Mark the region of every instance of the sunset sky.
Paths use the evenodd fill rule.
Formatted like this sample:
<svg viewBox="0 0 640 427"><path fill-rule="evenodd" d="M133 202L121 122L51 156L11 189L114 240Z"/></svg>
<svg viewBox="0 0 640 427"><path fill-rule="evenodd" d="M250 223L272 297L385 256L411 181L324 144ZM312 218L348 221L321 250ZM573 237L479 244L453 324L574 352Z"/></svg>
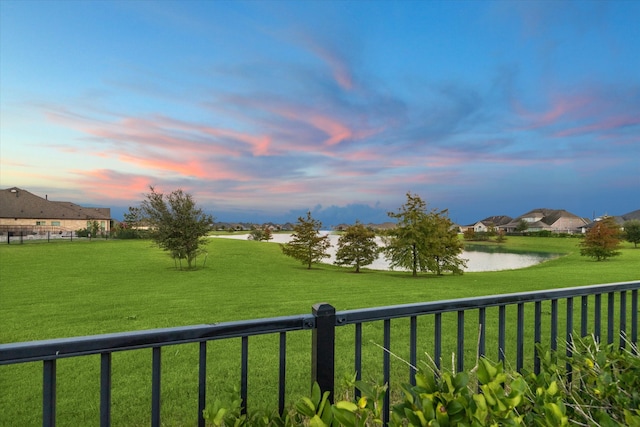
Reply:
<svg viewBox="0 0 640 427"><path fill-rule="evenodd" d="M430 208L449 209L451 220L465 225L492 215L517 216L535 208L566 209L580 216L624 214L640 208L640 1L268 1L0 1L0 187L19 187L41 196L91 206L111 207L116 220L127 207L138 204L152 185L164 193L180 188L192 194L200 206L221 221L292 221L308 209L327 226L345 222L383 222L405 202L407 191L422 196Z"/></svg>

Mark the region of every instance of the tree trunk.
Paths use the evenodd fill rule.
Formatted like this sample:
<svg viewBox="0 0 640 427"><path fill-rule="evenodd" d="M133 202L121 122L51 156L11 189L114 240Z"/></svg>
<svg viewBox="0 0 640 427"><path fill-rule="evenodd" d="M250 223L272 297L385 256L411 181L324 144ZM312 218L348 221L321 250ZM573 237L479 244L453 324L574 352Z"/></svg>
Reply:
<svg viewBox="0 0 640 427"><path fill-rule="evenodd" d="M412 249L412 254L413 260L412 258L413 263L412 268L412 274L414 277L417 276L417 255L416 246L417 245L413 244Z"/></svg>

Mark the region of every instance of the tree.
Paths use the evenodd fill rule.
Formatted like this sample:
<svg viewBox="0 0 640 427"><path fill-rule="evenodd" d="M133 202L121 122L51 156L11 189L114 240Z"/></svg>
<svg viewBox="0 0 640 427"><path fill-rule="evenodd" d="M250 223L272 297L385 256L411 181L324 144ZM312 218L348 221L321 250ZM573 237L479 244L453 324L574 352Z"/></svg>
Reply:
<svg viewBox="0 0 640 427"><path fill-rule="evenodd" d="M624 232L624 237L628 242L633 243L635 248L640 242L640 220L630 220L624 222L623 226Z"/></svg>
<svg viewBox="0 0 640 427"><path fill-rule="evenodd" d="M331 256L326 252L330 246L329 236L325 235L320 235L319 232L322 226L321 222L313 219L310 212L307 212L307 218L299 217L297 224L293 226L292 240L285 244L280 244L283 254L299 260L310 269L313 263L319 262L324 258Z"/></svg>
<svg viewBox="0 0 640 427"><path fill-rule="evenodd" d="M515 231L519 232L523 234L529 227L529 226L528 222L523 219L520 219L516 228Z"/></svg>
<svg viewBox="0 0 640 427"><path fill-rule="evenodd" d="M95 220L87 224L87 230L90 232L89 237L97 237L100 231L101 231L100 225L97 220L96 222Z"/></svg>
<svg viewBox="0 0 640 427"><path fill-rule="evenodd" d="M417 271L427 271L427 254L424 245L426 238L426 223L427 219L426 204L419 196L407 192L407 202L399 209L397 213L389 212L389 216L398 220L397 226L393 229L388 231L384 239L385 245L383 250L391 268L401 267L411 270L413 276L417 276Z"/></svg>
<svg viewBox="0 0 640 427"><path fill-rule="evenodd" d="M461 273L465 261L457 257L462 251L463 244L458 239L457 232L453 229L446 210L441 211L433 210L427 213L426 204L419 196L407 192L407 201L396 213L390 212L389 216L398 220L396 227L388 232L384 239L385 243L384 251L391 268L402 267L412 271L412 275L416 276L418 271L427 271L431 270L441 275L442 271L451 271L455 273Z"/></svg>
<svg viewBox="0 0 640 427"><path fill-rule="evenodd" d="M619 249L620 245L620 229L613 218L609 217L596 223L586 234L584 240L579 244L582 246L581 253L582 256L588 256L594 258L598 261L606 260L607 258L620 255Z"/></svg>
<svg viewBox="0 0 640 427"><path fill-rule="evenodd" d="M254 227L250 232L248 238L249 240L260 241L268 241L273 239L272 233L270 227Z"/></svg>
<svg viewBox="0 0 640 427"><path fill-rule="evenodd" d="M123 220L116 232L116 237L120 239L130 239L146 237L146 230L143 230L144 226L143 221L143 213L141 207L135 207L129 206L128 211L123 214Z"/></svg>
<svg viewBox="0 0 640 427"><path fill-rule="evenodd" d="M374 231L366 227L358 221L354 225L347 227L344 233L339 237L335 264L340 265L344 265L355 266L355 273L360 273L360 267L368 265L375 261L378 255L379 249L378 245L375 240L376 236Z"/></svg>
<svg viewBox="0 0 640 427"><path fill-rule="evenodd" d="M453 223L448 217L448 210L432 211L428 216L428 228L426 245L429 259L428 266L431 271L435 271L437 275L441 275L445 271L449 271L455 274L462 274L465 266L466 268L466 261L459 257L464 248L464 244L459 238Z"/></svg>
<svg viewBox="0 0 640 427"><path fill-rule="evenodd" d="M194 263L198 255L203 252L202 247L208 241L205 237L209 232L213 217L203 212L201 208L196 207L196 203L191 195L179 189L165 196L161 193L155 191L154 187L150 187L151 192L147 194L140 207L144 222L150 226L150 238L164 250L169 252L171 257L182 265L182 260L186 260L188 269L195 268Z"/></svg>
<svg viewBox="0 0 640 427"><path fill-rule="evenodd" d="M101 231L100 225L97 221L93 220L95 221L87 221L87 227L83 229L77 230L76 234L77 234L78 237L88 237L90 240L93 236L93 238L98 237L99 232Z"/></svg>
<svg viewBox="0 0 640 427"><path fill-rule="evenodd" d="M143 221L144 213L140 207L133 207L129 206L128 211L123 214L123 223L125 223L127 228L132 228L134 229L141 226Z"/></svg>
<svg viewBox="0 0 640 427"><path fill-rule="evenodd" d="M476 232L475 232L474 228L470 227L463 232L463 236L464 240L475 240L476 236Z"/></svg>

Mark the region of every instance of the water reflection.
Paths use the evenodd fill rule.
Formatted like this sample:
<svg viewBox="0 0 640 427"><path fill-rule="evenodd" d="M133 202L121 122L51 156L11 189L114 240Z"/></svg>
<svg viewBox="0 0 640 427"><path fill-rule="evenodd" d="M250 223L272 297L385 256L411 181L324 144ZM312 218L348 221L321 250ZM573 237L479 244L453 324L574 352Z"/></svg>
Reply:
<svg viewBox="0 0 640 427"><path fill-rule="evenodd" d="M480 250L468 248L462 252L461 258L467 260L465 272L477 272L496 271L518 269L529 267L550 259L556 258L560 255L548 253L517 253L509 252L503 248L497 248L482 246L478 245ZM389 265L382 254L371 264L364 268L379 270L389 270ZM334 258L335 250L332 245L331 259L327 259L327 263L332 263Z"/></svg>
<svg viewBox="0 0 640 427"><path fill-rule="evenodd" d="M556 254L534 253L511 253L504 251L489 252L479 251L466 251L465 249L461 257L467 259L467 267L465 271L470 272L497 271L524 268L538 264L544 261L558 257Z"/></svg>

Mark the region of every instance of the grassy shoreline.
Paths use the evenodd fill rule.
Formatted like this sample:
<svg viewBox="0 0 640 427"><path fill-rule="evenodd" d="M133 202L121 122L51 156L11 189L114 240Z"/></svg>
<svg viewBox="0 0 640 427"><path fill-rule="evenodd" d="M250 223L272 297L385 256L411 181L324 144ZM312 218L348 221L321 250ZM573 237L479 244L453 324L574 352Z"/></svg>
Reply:
<svg viewBox="0 0 640 427"><path fill-rule="evenodd" d="M625 242L620 256L601 263L579 256L578 239L511 237L503 246L519 249L535 248L549 252L564 253L562 257L525 269L465 274L461 276L437 276L425 274L413 279L409 273L364 270L360 275L348 269L322 264L308 270L296 261L283 256L277 244L229 239L211 239L205 268L195 271L176 271L169 257L146 241L75 241L0 246L0 339L2 343L198 324L309 313L314 303L327 301L340 310L625 281L639 280L640 250ZM97 394L98 358L63 360L59 365L58 425L96 425L99 399ZM114 355L114 425L148 425L150 352L137 351ZM163 421L168 425L194 425L194 397L197 393L196 346L185 345L167 349L163 354ZM0 384L11 384L11 393L0 393L0 407L10 409L0 411L0 425L40 425L41 364L0 367ZM250 403L269 405L273 398L277 362L272 350L276 344L270 337L256 337L250 344ZM237 382L239 342L217 342L210 346L210 390L222 390ZM288 338L288 395L293 398L308 388L308 333ZM372 344L364 349L368 370L365 376L375 376L379 362L379 349ZM401 322L394 323L392 346L400 344L405 333ZM373 325L365 329L365 341L379 342L379 328ZM349 374L352 366L350 355L339 362L337 375ZM341 345L350 346L351 332L341 331L338 338ZM476 332L471 324L467 336L473 337ZM430 331L431 325L426 320L422 328ZM426 341L421 348L428 352L430 344Z"/></svg>

